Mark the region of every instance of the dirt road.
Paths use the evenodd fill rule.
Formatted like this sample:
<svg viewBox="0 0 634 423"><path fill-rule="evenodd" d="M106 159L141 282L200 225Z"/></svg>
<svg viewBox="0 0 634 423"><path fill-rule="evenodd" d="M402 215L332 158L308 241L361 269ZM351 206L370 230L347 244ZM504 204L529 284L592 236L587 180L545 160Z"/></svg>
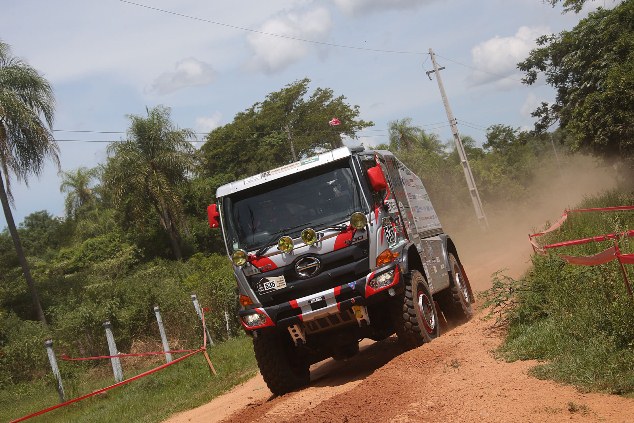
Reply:
<svg viewBox="0 0 634 423"><path fill-rule="evenodd" d="M420 348L401 354L394 337L378 343L365 342L359 355L345 362L328 360L312 366L310 387L274 399L259 375L225 395L201 407L173 416L169 423L202 422L343 422L472 422L559 422L563 421L586 422L634 422L634 400L602 394L583 394L572 387L535 379L526 374L534 362L507 363L494 358L492 352L501 342L499 335L490 330L490 323L483 320L481 313L468 323L452 330ZM474 252L464 266L473 268L471 277L474 288L481 289L489 284L490 273L507 265L509 275L517 275L527 267L531 249L525 246L518 249L507 248L505 253L492 260Z"/></svg>
<svg viewBox="0 0 634 423"><path fill-rule="evenodd" d="M501 341L500 335L491 330L491 324L483 320L481 311L470 322L443 334L432 342L414 350L401 354L394 337L377 343L365 340L359 354L350 360L337 362L328 359L311 367L311 385L305 389L276 398L272 397L261 377L257 376L226 394L201 407L178 414L169 419L169 423L226 422L446 422L634 422L634 400L610 395L581 393L573 387L536 379L528 375L528 370L537 363L528 361L509 363L495 359L493 352ZM480 291L490 287L490 274L501 269L507 269L506 274L518 278L529 266L531 250L527 241L527 232L548 219L556 218L562 210L577 201L568 189L568 197L557 196L559 202L548 202L529 215L512 214L511 224L494 223L495 227L487 233L458 233L457 244L474 290ZM605 188L607 181L597 186Z"/></svg>

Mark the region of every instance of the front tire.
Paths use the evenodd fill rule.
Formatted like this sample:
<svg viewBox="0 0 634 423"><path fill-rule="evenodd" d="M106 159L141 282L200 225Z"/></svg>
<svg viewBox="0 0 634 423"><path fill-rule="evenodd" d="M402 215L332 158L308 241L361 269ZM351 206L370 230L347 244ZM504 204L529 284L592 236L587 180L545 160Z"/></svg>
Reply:
<svg viewBox="0 0 634 423"><path fill-rule="evenodd" d="M395 329L399 342L406 349L416 348L424 343L429 342L439 335L439 321L433 298L426 281L421 273L417 270L411 270L408 274L404 275L405 283L405 288L403 294L398 298L393 310L392 317Z"/></svg>
<svg viewBox="0 0 634 423"><path fill-rule="evenodd" d="M261 373L265 382L273 394L277 396L299 389L309 384L310 380L309 362L306 358L301 356L297 351L290 338L284 334L263 331L253 338L253 343L256 360Z"/></svg>

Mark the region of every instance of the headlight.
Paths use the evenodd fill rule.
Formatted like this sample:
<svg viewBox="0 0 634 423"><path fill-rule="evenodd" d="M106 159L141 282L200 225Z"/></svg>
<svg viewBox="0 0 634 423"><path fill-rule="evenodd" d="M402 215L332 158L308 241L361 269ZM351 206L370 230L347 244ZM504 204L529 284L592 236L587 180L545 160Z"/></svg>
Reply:
<svg viewBox="0 0 634 423"><path fill-rule="evenodd" d="M288 253L292 251L294 247L293 241L291 237L289 236L284 236L279 239L278 244L278 250L279 250L285 253Z"/></svg>
<svg viewBox="0 0 634 423"><path fill-rule="evenodd" d="M266 316L257 313L253 313L245 316L241 316L244 323L247 327L254 327L261 326L265 324L267 320Z"/></svg>
<svg viewBox="0 0 634 423"><path fill-rule="evenodd" d="M246 252L244 250L240 249L234 252L232 256L232 262L237 266L241 267L245 265L248 257Z"/></svg>
<svg viewBox="0 0 634 423"><path fill-rule="evenodd" d="M304 243L308 245L312 245L316 243L317 241L317 235L315 231L311 228L308 228L303 230L301 234L301 238Z"/></svg>
<svg viewBox="0 0 634 423"><path fill-rule="evenodd" d="M367 224L367 220L366 215L360 212L353 212L350 218L350 225L354 228L360 230L365 228Z"/></svg>
<svg viewBox="0 0 634 423"><path fill-rule="evenodd" d="M390 269L390 271L383 273L369 281L369 285L376 290L391 284L394 278L394 271Z"/></svg>

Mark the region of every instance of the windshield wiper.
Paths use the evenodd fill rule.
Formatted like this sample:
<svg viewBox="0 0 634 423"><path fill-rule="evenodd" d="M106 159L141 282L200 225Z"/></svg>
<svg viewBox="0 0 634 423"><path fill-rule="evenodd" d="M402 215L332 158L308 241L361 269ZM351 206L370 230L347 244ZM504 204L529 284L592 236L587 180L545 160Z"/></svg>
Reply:
<svg viewBox="0 0 634 423"><path fill-rule="evenodd" d="M339 232L341 232L345 231L348 227L348 225L344 223L341 223L343 224L327 226L325 229L330 229L335 230Z"/></svg>

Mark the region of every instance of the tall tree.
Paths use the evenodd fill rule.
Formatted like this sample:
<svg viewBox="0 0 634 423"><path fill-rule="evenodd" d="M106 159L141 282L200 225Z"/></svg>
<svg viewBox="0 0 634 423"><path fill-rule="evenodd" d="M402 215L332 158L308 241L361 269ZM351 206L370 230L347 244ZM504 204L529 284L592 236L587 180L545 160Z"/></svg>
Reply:
<svg viewBox="0 0 634 423"><path fill-rule="evenodd" d="M343 146L343 137L355 138L356 132L374 123L358 119L360 107L347 105L345 96L336 96L332 90L327 88L317 88L309 95L310 79L303 79L290 84L278 91L268 94L264 101L255 104L243 112L237 114L232 122L211 132L202 148L205 173L210 174L226 174L232 179L256 173L300 159L325 149L331 149ZM340 123L332 126L328 124L334 116Z"/></svg>
<svg viewBox="0 0 634 423"><path fill-rule="evenodd" d="M195 135L190 129L179 129L171 122L170 109L162 106L158 106L147 110L147 117L130 115L131 125L128 131L128 139L122 142L111 144L108 149L109 157L104 172L103 181L110 193L115 207L120 210L125 220L131 224L143 225L148 213L158 219L162 228L169 236L172 252L176 259L182 259L181 242L181 231L184 226L184 220L181 188L195 169L195 159L194 150L189 141Z"/></svg>
<svg viewBox="0 0 634 423"><path fill-rule="evenodd" d="M573 11L577 13L581 11L584 5L589 0L545 0L549 3L554 7L559 3L563 3L564 11L565 12Z"/></svg>
<svg viewBox="0 0 634 423"><path fill-rule="evenodd" d="M67 194L65 201L65 211L68 218L76 218L83 208L84 209L95 203L96 199L95 193L91 186L91 182L97 177L97 168L89 169L85 167L80 167L74 171L62 172L62 182L60 186L60 191Z"/></svg>
<svg viewBox="0 0 634 423"><path fill-rule="evenodd" d="M389 141L389 145L392 150L410 150L415 146L420 147L436 154L442 154L443 150L443 145L436 134L428 134L423 129L412 124L412 118L403 118L403 119L392 121L388 123Z"/></svg>
<svg viewBox="0 0 634 423"><path fill-rule="evenodd" d="M13 173L19 181L27 181L31 175L39 176L47 159L51 159L59 169L58 148L51 131L54 114L54 97L52 89L48 81L29 65L18 58L12 56L9 45L0 41L0 198L7 223L25 279L29 288L34 310L38 319L45 324L47 323L13 217L10 206L13 201L10 182Z"/></svg>
<svg viewBox="0 0 634 423"><path fill-rule="evenodd" d="M581 21L571 30L556 35L542 36L537 40L538 48L531 51L529 57L517 66L526 73L524 84L535 84L539 75L544 74L545 82L556 89L556 98L553 104L543 103L532 115L539 118L534 127L539 132L543 132L556 122L575 139L577 148L586 147L596 152L613 156L631 156L634 152L634 58L634 1L626 0L611 10L599 9Z"/></svg>

